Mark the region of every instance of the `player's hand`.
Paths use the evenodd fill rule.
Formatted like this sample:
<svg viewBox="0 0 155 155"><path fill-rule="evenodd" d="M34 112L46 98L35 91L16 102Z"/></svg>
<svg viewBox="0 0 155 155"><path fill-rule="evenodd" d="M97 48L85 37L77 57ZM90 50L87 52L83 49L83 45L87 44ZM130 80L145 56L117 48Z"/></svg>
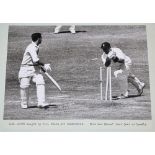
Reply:
<svg viewBox="0 0 155 155"><path fill-rule="evenodd" d="M116 56L112 58L113 62L115 63L119 61L118 56L117 58Z"/></svg>
<svg viewBox="0 0 155 155"><path fill-rule="evenodd" d="M106 59L105 66L108 67L111 65L111 59L107 57Z"/></svg>
<svg viewBox="0 0 155 155"><path fill-rule="evenodd" d="M116 78L118 77L118 74L122 74L123 72L123 70L121 69L114 72L115 79Z"/></svg>
<svg viewBox="0 0 155 155"><path fill-rule="evenodd" d="M52 71L50 64L44 64L44 69L47 71Z"/></svg>

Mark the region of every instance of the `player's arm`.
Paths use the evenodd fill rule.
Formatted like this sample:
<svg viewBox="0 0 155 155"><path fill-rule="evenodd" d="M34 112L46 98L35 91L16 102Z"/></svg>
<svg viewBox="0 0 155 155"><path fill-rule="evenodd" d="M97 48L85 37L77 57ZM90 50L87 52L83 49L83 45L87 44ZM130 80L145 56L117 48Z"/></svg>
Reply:
<svg viewBox="0 0 155 155"><path fill-rule="evenodd" d="M114 63L118 62L119 63L125 63L124 55L120 56L119 58L117 57L115 52L111 51L112 52L109 52L106 59L105 64L106 67L109 67L111 63L111 61L112 59Z"/></svg>
<svg viewBox="0 0 155 155"><path fill-rule="evenodd" d="M111 51L107 54L105 61L105 66L108 67L111 65L111 59L112 61L115 56L116 55L115 52Z"/></svg>
<svg viewBox="0 0 155 155"><path fill-rule="evenodd" d="M52 70L50 64L46 64L42 63L39 59L37 62L34 62L34 66L40 66L42 70L47 71L49 70L50 72Z"/></svg>
<svg viewBox="0 0 155 155"><path fill-rule="evenodd" d="M103 53L103 56L102 54L101 59L103 63L104 66L105 64L105 68L106 67L110 66L111 62L111 60L108 56L107 54Z"/></svg>
<svg viewBox="0 0 155 155"><path fill-rule="evenodd" d="M34 66L40 66L44 67L45 64L42 62L40 60L37 54L36 55L36 51L31 51L30 54L32 59L33 65Z"/></svg>
<svg viewBox="0 0 155 155"><path fill-rule="evenodd" d="M119 63L124 63L126 61L123 59L119 58L116 56L117 57L113 57L112 59L114 63L118 62Z"/></svg>
<svg viewBox="0 0 155 155"><path fill-rule="evenodd" d="M111 60L108 56L107 54L103 54L101 57L101 59L103 63L104 66L105 64L105 68L106 67L110 66L111 62Z"/></svg>
<svg viewBox="0 0 155 155"><path fill-rule="evenodd" d="M101 59L104 65L105 65L107 55L106 57L105 53L103 53L101 57Z"/></svg>
<svg viewBox="0 0 155 155"><path fill-rule="evenodd" d="M109 67L111 64L111 59L108 57L107 56L105 63L105 67Z"/></svg>
<svg viewBox="0 0 155 155"><path fill-rule="evenodd" d="M119 63L125 63L125 56L123 52L121 51L116 52L113 56L112 54L111 57L114 63L118 62Z"/></svg>
<svg viewBox="0 0 155 155"><path fill-rule="evenodd" d="M50 64L44 64L43 61L42 63L38 57L36 49L32 49L31 52L29 52L31 56L32 60L34 66L39 66L44 68L44 70L48 71L46 70L48 70L52 71L51 70Z"/></svg>
<svg viewBox="0 0 155 155"><path fill-rule="evenodd" d="M34 62L34 66L40 66L43 71L49 71L47 70L51 71L51 69L50 64L46 64L42 63L40 60L36 62Z"/></svg>
<svg viewBox="0 0 155 155"><path fill-rule="evenodd" d="M44 63L39 60L35 62L33 60L33 65L36 66L42 66L43 68L44 64Z"/></svg>
<svg viewBox="0 0 155 155"><path fill-rule="evenodd" d="M125 60L123 59L121 59L115 56L111 57L107 57L105 62L105 66L108 67L110 66L111 62L112 59L114 63L118 62L119 63L125 63Z"/></svg>

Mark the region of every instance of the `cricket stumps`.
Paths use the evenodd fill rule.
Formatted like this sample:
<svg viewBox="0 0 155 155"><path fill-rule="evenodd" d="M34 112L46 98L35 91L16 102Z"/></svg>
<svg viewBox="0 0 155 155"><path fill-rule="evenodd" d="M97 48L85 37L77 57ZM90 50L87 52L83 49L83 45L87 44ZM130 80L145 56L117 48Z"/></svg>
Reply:
<svg viewBox="0 0 155 155"><path fill-rule="evenodd" d="M111 78L111 67L107 67L106 70L106 82L105 97L105 101L110 100L108 101L112 101L112 93ZM103 100L103 71L101 66L100 69L100 99Z"/></svg>

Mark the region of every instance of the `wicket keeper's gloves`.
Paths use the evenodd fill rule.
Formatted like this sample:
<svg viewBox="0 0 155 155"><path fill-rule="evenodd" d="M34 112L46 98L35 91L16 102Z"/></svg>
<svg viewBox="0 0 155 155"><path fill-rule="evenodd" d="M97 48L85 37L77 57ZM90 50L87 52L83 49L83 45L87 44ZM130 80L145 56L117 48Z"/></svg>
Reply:
<svg viewBox="0 0 155 155"><path fill-rule="evenodd" d="M119 61L118 57L113 57L112 59L114 63L118 62Z"/></svg>
<svg viewBox="0 0 155 155"><path fill-rule="evenodd" d="M109 67L111 63L111 59L107 57L106 59L105 66L108 67Z"/></svg>
<svg viewBox="0 0 155 155"><path fill-rule="evenodd" d="M118 62L119 63L124 63L124 59L120 59L117 57L113 57L112 59L114 63Z"/></svg>

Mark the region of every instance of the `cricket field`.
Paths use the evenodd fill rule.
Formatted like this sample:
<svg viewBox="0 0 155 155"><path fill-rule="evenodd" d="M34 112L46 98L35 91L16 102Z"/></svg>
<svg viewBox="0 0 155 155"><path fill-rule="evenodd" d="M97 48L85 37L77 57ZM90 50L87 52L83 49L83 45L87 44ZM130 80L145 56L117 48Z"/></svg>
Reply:
<svg viewBox="0 0 155 155"><path fill-rule="evenodd" d="M77 34L72 34L68 32L66 27L63 27L62 32L58 34L53 34L55 26L10 26L8 38L8 49L6 71L6 84L5 95L4 118L6 120L89 120L151 120L151 105L150 96L149 73L148 56L146 34L145 27L143 26L89 26L80 26L76 26ZM99 69L102 64L100 59L102 52L100 48L101 43L107 41L111 43L111 44L123 50L133 61L133 71L136 76L147 84L142 95L143 96L136 96L137 92L133 86L129 84L130 92L130 97L126 99L114 100L111 102L107 101L107 102L100 100L100 86L99 75L100 71ZM46 100L51 106L47 109L38 109L37 106L36 89L34 83L30 87L30 102L29 104L30 108L26 109L20 109L20 91L18 77L18 73L25 48L31 41L30 35L35 32L41 32L43 37L43 41L40 47L39 57L43 62L51 64L52 70L51 74L56 81L58 82L62 89L62 92L58 91L57 89L48 78L44 76L46 84ZM112 67L112 95L119 95L119 87L113 73L116 67ZM105 70L103 68L103 95L104 97L106 80Z"/></svg>

